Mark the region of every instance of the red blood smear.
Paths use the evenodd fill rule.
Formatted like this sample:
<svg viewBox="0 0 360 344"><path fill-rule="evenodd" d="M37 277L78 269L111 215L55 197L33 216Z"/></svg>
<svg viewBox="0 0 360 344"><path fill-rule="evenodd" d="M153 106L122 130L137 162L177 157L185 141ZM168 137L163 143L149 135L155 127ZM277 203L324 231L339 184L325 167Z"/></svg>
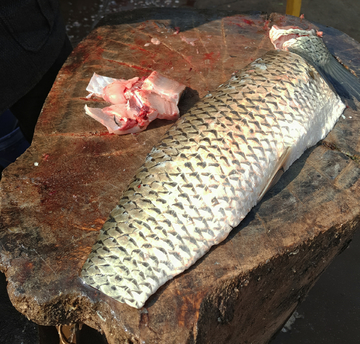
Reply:
<svg viewBox="0 0 360 344"><path fill-rule="evenodd" d="M136 125L138 124L136 120L131 119L127 119L125 120L122 118L118 119L114 122L120 126L120 123L117 123L120 121L122 125L121 128L121 130L127 130L132 128Z"/></svg>
<svg viewBox="0 0 360 344"><path fill-rule="evenodd" d="M269 25L270 21L268 20L266 20L264 24L263 29L264 31L268 31L269 29Z"/></svg>
<svg viewBox="0 0 360 344"><path fill-rule="evenodd" d="M210 59L209 60L213 58L214 52L209 53L205 54L204 53L204 58L206 59Z"/></svg>
<svg viewBox="0 0 360 344"><path fill-rule="evenodd" d="M107 132L103 132L96 135L101 136L113 136L116 134Z"/></svg>
<svg viewBox="0 0 360 344"><path fill-rule="evenodd" d="M139 112L137 116L140 119L145 119L146 121L147 117L147 116L150 110L149 106L145 105L144 105Z"/></svg>
<svg viewBox="0 0 360 344"><path fill-rule="evenodd" d="M255 24L254 21L243 18L242 20L246 23L246 24L251 25Z"/></svg>
<svg viewBox="0 0 360 344"><path fill-rule="evenodd" d="M154 71L149 68L144 68L134 65L132 65L128 63L112 60L107 60L109 61L117 64L126 66L137 70L144 71L148 73Z"/></svg>
<svg viewBox="0 0 360 344"><path fill-rule="evenodd" d="M130 47L131 50L139 50L143 52L149 53L149 51L143 48L141 48L137 46Z"/></svg>

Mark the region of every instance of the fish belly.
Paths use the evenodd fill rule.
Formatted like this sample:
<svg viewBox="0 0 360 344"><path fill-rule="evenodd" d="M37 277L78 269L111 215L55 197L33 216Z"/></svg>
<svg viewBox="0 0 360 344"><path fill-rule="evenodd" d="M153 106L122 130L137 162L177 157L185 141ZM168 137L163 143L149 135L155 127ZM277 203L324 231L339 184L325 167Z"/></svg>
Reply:
<svg viewBox="0 0 360 344"><path fill-rule="evenodd" d="M281 167L284 171L309 147L315 144L329 132L344 109L344 105L314 68L298 55L284 51L271 51L236 74L209 96L202 99L172 127L151 151L101 230L99 237L82 269L81 276L84 282L117 300L140 309L151 294L167 281L192 265L213 246L224 240L232 229L237 226L256 203L272 178Z"/></svg>

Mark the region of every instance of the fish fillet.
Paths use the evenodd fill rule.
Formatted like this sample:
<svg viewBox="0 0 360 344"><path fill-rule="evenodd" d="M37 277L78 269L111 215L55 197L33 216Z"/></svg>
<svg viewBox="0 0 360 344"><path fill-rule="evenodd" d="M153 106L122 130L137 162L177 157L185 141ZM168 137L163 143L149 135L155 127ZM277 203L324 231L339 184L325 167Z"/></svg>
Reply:
<svg viewBox="0 0 360 344"><path fill-rule="evenodd" d="M269 52L234 75L209 96L201 100L174 125L151 151L101 230L99 237L82 269L81 276L84 282L117 300L140 309L149 297L163 284L192 265L213 246L223 241L257 203L281 171L285 171L302 153L327 135L345 108L340 98L312 65L296 53L281 50Z"/></svg>

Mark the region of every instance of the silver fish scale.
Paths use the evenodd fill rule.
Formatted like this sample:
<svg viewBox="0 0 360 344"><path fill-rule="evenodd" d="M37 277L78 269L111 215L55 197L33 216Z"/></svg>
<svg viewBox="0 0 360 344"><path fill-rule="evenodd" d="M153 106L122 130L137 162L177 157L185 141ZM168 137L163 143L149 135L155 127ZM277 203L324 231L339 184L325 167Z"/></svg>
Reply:
<svg viewBox="0 0 360 344"><path fill-rule="evenodd" d="M291 150L285 169L309 147L321 139L326 133L311 134L311 127L324 118L319 113L332 111L334 105L341 107L339 99L329 88L313 67L296 54L282 51L272 51L255 61L218 88L211 96L203 99L178 121L152 150L103 227L82 270L82 278L84 282L119 301L137 308L142 307L148 298L164 283L190 266L213 246L224 240L232 229L237 226L259 199L261 193L276 169L279 160L289 146ZM327 132L333 125L336 118L328 126ZM291 149L301 144L299 149Z"/></svg>
<svg viewBox="0 0 360 344"><path fill-rule="evenodd" d="M309 36L305 36L299 37L295 40L290 41L293 43L288 47L294 52L306 52L306 55L312 60L314 64L322 66L328 63L331 59L331 55L323 41L315 35L311 35Z"/></svg>

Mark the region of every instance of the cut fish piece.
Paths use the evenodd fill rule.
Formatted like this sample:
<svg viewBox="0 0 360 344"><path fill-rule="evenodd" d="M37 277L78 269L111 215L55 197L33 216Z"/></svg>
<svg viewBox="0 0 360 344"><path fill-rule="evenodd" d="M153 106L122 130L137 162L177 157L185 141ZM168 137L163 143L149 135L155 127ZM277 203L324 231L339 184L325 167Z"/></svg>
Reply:
<svg viewBox="0 0 360 344"><path fill-rule="evenodd" d="M141 127L137 121L127 118L121 117L117 117L104 112L101 108L90 108L85 104L85 110L86 114L93 118L102 124L108 129L109 133L119 134L126 134L140 132L146 129L147 126Z"/></svg>
<svg viewBox="0 0 360 344"><path fill-rule="evenodd" d="M158 94L162 97L170 101L174 101L177 105L181 95L185 88L185 85L178 83L178 82L165 77L155 71L150 74L150 76L145 79L142 86L142 90L148 90Z"/></svg>
<svg viewBox="0 0 360 344"><path fill-rule="evenodd" d="M140 90L136 90L134 93L134 100L136 100L137 105L141 110L145 107L149 108L149 113L151 109L156 112L156 117L151 116L150 113L147 115L151 121L156 118L165 119L171 120L179 118L179 110L176 104L163 98L158 94L152 92Z"/></svg>
<svg viewBox="0 0 360 344"><path fill-rule="evenodd" d="M112 117L123 118L127 118L136 121L137 119L137 111L133 109L129 108L130 107L126 104L114 104L110 106L103 108L103 112L111 116Z"/></svg>
<svg viewBox="0 0 360 344"><path fill-rule="evenodd" d="M113 104L126 103L127 101L127 97L126 99L125 93L127 90L132 88L133 86L139 79L140 78L136 77L128 80L117 80L108 85L103 88L103 92L102 96L104 100Z"/></svg>
<svg viewBox="0 0 360 344"><path fill-rule="evenodd" d="M102 97L103 93L103 89L108 85L118 80L118 79L102 76L95 73L94 73L86 89L90 94L90 95L94 94L100 97Z"/></svg>
<svg viewBox="0 0 360 344"><path fill-rule="evenodd" d="M130 129L132 133L144 130L150 122L157 118L171 120L179 118L179 110L177 105L185 86L175 81L169 79L160 75L155 71L147 78L140 78L136 77L128 80L116 79L109 78L94 74L86 90L94 94L102 96L104 100L114 104L101 110L85 106L85 112L108 128L109 132L119 134L127 134Z"/></svg>

